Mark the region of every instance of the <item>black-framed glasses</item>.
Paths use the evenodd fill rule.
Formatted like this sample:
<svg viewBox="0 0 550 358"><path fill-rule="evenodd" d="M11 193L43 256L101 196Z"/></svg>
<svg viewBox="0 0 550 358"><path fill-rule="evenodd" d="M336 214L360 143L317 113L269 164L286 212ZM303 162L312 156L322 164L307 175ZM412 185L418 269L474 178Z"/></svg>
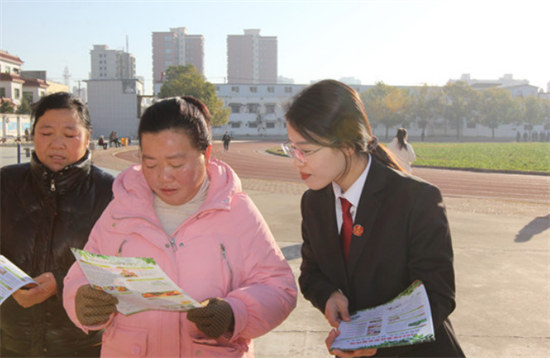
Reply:
<svg viewBox="0 0 550 358"><path fill-rule="evenodd" d="M281 144L281 147L285 154L292 158L294 158L300 162L301 164L305 164L307 160L306 157L311 155L319 151L325 147L321 146L318 148L313 150L309 150L305 151L298 148L291 142L290 141Z"/></svg>

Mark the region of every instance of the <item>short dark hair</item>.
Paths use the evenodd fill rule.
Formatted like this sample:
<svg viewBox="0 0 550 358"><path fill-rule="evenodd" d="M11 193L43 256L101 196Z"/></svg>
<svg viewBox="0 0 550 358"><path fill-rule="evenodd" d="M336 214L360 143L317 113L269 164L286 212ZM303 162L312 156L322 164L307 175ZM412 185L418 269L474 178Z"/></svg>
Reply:
<svg viewBox="0 0 550 358"><path fill-rule="evenodd" d="M200 151L204 151L211 144L210 113L205 104L199 100L191 96L183 96L164 99L155 103L146 109L141 117L138 129L138 135L140 142L144 133L157 133L166 130L181 130L185 131L194 147Z"/></svg>
<svg viewBox="0 0 550 358"><path fill-rule="evenodd" d="M32 106L32 112L31 116L33 121L31 135L34 135L36 124L46 111L54 109L71 109L76 111L84 127L90 132L92 131L92 126L88 110L85 104L78 98L67 92L57 92L43 97Z"/></svg>

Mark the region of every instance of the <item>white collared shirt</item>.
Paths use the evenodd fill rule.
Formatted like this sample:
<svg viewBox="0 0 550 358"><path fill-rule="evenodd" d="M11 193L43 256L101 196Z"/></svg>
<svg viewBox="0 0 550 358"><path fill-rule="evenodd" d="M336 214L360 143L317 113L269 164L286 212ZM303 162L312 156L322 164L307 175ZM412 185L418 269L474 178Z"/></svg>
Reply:
<svg viewBox="0 0 550 358"><path fill-rule="evenodd" d="M365 169L362 173L346 192L342 193L340 186L334 182L332 182L333 189L336 200L335 199L336 218L337 222L338 232L340 232L343 221L342 216L342 210L340 197L343 197L351 203L350 212L354 221L355 221L356 213L357 209L370 167L372 162L370 153L368 156L368 163Z"/></svg>

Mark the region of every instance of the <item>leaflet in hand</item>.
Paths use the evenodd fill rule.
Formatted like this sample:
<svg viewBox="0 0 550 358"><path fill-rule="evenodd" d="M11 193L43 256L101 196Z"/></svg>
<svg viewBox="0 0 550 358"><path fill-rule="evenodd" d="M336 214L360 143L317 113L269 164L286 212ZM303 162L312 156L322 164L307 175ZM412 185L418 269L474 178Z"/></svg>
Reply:
<svg viewBox="0 0 550 358"><path fill-rule="evenodd" d="M332 344L331 349L350 350L369 348L381 348L416 344L435 340L431 312L427 294L423 283L417 280L390 302L379 306L359 311L351 316L351 321L347 322L342 321L339 326L340 334Z"/></svg>
<svg viewBox="0 0 550 358"><path fill-rule="evenodd" d="M147 310L186 311L193 308L202 307L199 303L189 296L171 280L163 270L158 266L153 258L133 257L122 257L102 255L72 248L72 252L89 282L94 288L102 290L118 298L117 310L121 313L127 315Z"/></svg>
<svg viewBox="0 0 550 358"><path fill-rule="evenodd" d="M30 287L38 285L36 281L35 281L28 275L4 256L0 254L0 305L14 292L19 289L23 287Z"/></svg>

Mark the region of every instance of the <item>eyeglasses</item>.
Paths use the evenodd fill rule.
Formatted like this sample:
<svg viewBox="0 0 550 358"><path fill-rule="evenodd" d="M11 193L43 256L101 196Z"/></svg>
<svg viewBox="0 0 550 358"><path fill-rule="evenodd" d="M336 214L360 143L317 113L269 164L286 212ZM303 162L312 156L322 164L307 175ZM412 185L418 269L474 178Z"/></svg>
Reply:
<svg viewBox="0 0 550 358"><path fill-rule="evenodd" d="M312 150L302 150L297 148L291 141L284 143L281 144L281 147L285 154L292 158L298 160L301 164L305 164L306 162L306 157L311 155L319 151L325 147L321 146L319 148Z"/></svg>

